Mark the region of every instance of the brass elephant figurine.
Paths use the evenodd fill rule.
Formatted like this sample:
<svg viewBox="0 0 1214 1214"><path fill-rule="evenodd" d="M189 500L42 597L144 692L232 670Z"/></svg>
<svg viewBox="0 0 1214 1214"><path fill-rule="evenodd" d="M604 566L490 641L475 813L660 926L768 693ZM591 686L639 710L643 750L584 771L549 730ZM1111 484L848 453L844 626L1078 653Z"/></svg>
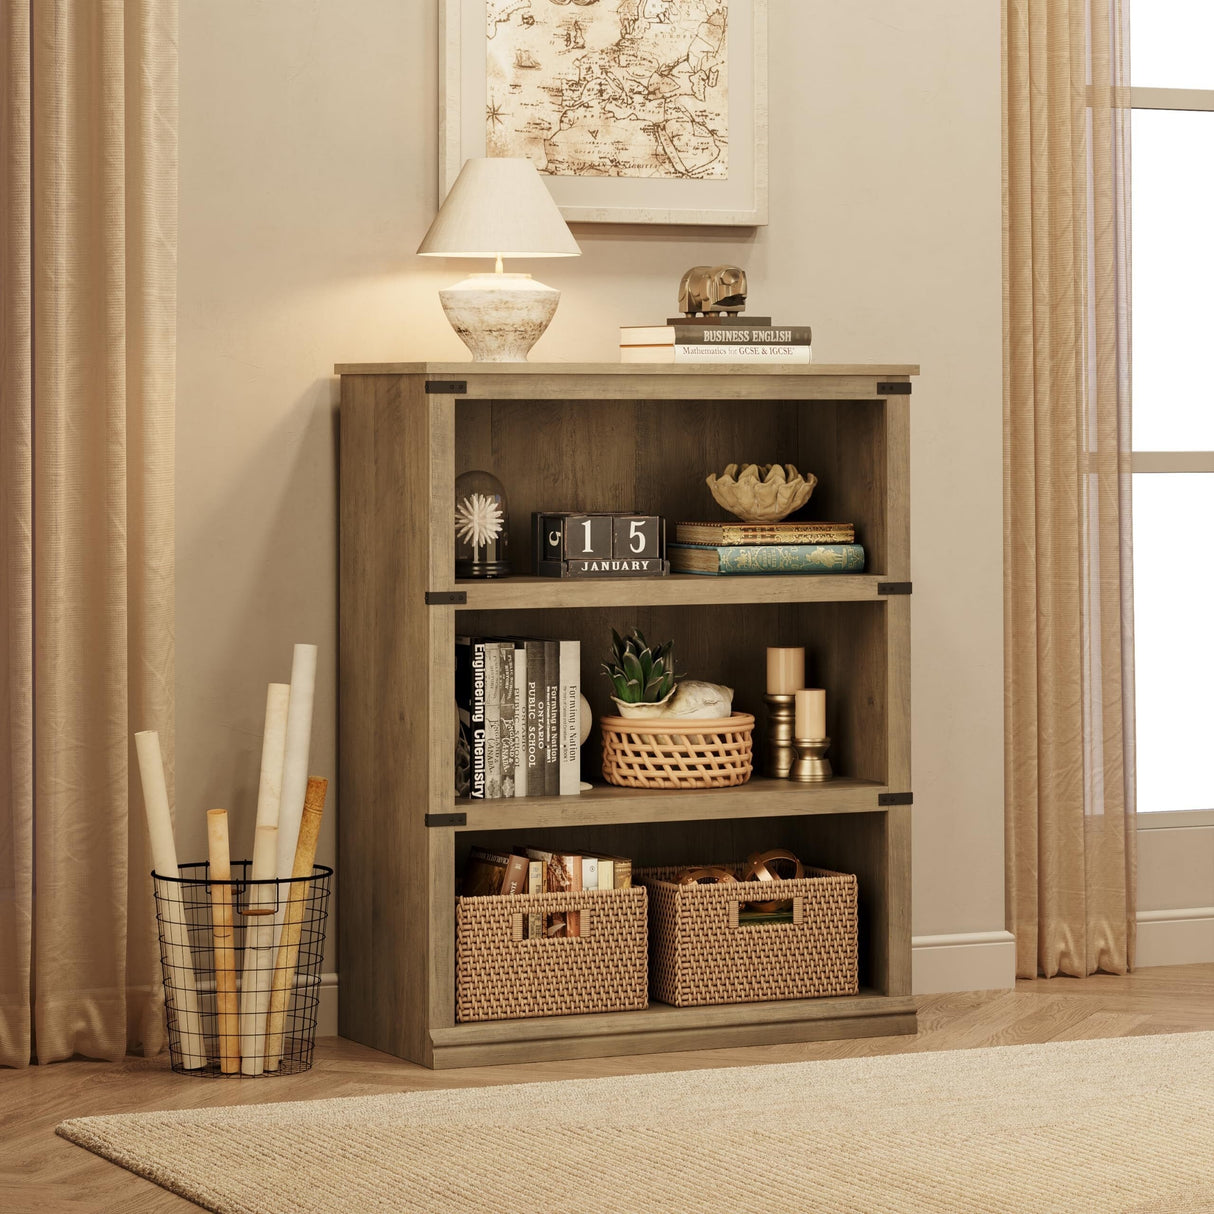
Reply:
<svg viewBox="0 0 1214 1214"><path fill-rule="evenodd" d="M747 289L746 273L742 268L731 265L694 266L683 274L679 289L679 310L687 317L721 313L736 314L745 308Z"/></svg>

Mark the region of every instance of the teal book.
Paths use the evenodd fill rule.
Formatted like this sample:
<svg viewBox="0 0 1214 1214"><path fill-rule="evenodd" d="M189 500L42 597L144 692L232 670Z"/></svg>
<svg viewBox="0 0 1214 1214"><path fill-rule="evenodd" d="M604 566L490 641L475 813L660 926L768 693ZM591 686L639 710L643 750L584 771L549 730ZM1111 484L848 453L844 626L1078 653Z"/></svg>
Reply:
<svg viewBox="0 0 1214 1214"><path fill-rule="evenodd" d="M690 573L714 575L812 573L859 573L865 569L865 553L861 544L731 545L720 546L668 543L668 554L671 573Z"/></svg>

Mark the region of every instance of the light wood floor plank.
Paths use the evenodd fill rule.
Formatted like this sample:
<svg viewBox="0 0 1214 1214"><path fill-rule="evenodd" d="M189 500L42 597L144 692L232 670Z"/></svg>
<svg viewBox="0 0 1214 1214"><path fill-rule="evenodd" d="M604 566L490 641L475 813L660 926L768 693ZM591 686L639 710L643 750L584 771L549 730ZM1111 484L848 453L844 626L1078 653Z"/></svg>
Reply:
<svg viewBox="0 0 1214 1214"><path fill-rule="evenodd" d="M1134 975L1023 981L1014 990L935 995L920 998L918 1036L839 1041L431 1072L336 1037L318 1041L313 1070L300 1076L239 1081L198 1079L172 1074L165 1058L109 1064L81 1061L0 1073L0 1209L9 1214L79 1214L96 1211L148 1214L196 1211L197 1207L53 1135L54 1125L68 1117L163 1108L199 1107L639 1073L1147 1034L1214 1030L1214 964L1140 970Z"/></svg>

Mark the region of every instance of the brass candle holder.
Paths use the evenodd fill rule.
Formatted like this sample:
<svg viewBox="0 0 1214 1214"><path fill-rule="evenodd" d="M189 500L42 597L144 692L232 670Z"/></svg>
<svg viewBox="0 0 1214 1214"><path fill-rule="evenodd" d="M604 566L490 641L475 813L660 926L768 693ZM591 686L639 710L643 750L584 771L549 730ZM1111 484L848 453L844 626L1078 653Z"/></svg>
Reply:
<svg viewBox="0 0 1214 1214"><path fill-rule="evenodd" d="M819 739L794 739L797 757L792 764L788 774L790 780L798 782L823 782L833 778L833 772L830 762L825 756L830 744L830 738Z"/></svg>
<svg viewBox="0 0 1214 1214"><path fill-rule="evenodd" d="M794 694L769 693L764 696L768 707L768 718L766 774L775 778L788 778L796 755L793 744L794 726Z"/></svg>

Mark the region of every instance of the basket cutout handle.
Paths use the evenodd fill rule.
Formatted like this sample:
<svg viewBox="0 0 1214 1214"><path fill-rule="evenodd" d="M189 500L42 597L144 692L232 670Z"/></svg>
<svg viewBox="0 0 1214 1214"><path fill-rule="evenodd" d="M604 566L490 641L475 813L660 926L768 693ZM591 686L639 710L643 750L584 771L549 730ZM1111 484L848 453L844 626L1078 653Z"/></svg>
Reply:
<svg viewBox="0 0 1214 1214"><path fill-rule="evenodd" d="M536 937L527 937L525 931L525 923L528 917L519 911L512 915L512 940L516 943L540 943L557 940L562 941L581 939L587 939L591 936L592 912L588 906L568 913L575 913L579 916L580 930L578 936L567 936L551 937L544 935ZM544 915L545 920L550 916Z"/></svg>
<svg viewBox="0 0 1214 1214"><path fill-rule="evenodd" d="M769 901L776 900L766 897L757 899L752 896L735 898L728 903L729 913L729 928L734 929L755 926L779 926L768 924L741 924L739 916L740 906L755 901ZM795 895L792 899L792 925L802 925L804 921L804 897ZM765 885L765 889L772 888Z"/></svg>

